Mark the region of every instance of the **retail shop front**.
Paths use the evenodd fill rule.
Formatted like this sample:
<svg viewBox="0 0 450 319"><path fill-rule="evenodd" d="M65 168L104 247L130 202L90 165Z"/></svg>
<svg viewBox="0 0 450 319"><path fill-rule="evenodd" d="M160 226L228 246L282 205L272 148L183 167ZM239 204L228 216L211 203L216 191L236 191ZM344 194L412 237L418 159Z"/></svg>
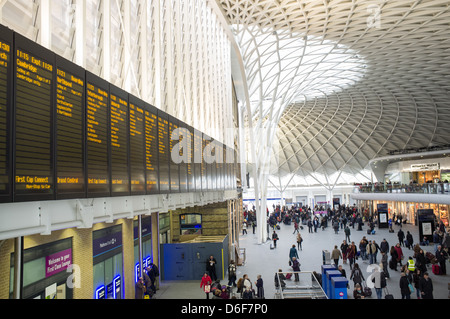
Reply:
<svg viewBox="0 0 450 319"><path fill-rule="evenodd" d="M418 210L423 209L432 209L436 218L437 223L438 222L442 221L447 228L449 224L449 205L430 203L405 202L389 201L371 201L367 200L362 202L362 207L366 207L369 212L372 204L372 211L375 212L377 211L378 204L387 204L388 210L388 218L392 218L394 223L401 214L402 222L410 223L416 225L418 224L417 215Z"/></svg>

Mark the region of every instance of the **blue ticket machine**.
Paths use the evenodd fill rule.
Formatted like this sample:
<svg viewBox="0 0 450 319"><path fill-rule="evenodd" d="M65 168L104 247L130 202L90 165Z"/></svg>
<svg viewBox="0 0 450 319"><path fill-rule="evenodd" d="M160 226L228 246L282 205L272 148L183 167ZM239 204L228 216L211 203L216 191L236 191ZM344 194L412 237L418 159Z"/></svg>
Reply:
<svg viewBox="0 0 450 319"><path fill-rule="evenodd" d="M321 267L322 273L321 271L322 281L322 289L323 289L326 294L327 292L327 277L326 273L327 271L336 270L335 266L333 265L322 265Z"/></svg>
<svg viewBox="0 0 450 319"><path fill-rule="evenodd" d="M331 280L332 293L330 298L333 299L347 299L347 288L348 280L344 277L340 276L342 277L332 277Z"/></svg>
<svg viewBox="0 0 450 319"><path fill-rule="evenodd" d="M332 283L332 278L336 277L340 277L342 276L341 272L335 269L334 270L330 270L326 271L327 285L327 290L324 290L327 295L329 299L332 299L332 288L333 290Z"/></svg>

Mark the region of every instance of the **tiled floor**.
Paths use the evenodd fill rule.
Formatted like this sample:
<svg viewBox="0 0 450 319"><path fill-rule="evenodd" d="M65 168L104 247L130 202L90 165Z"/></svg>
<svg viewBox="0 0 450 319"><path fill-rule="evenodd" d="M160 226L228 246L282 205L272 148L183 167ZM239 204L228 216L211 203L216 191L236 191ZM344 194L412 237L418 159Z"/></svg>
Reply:
<svg viewBox="0 0 450 319"><path fill-rule="evenodd" d="M246 249L246 261L245 265L238 267L238 278L247 273L252 282L256 281L257 275L261 275L264 282L265 296L267 300L275 297L274 276L278 269L285 271L291 270L288 264L289 258L289 250L296 241L293 226L281 224L281 229L277 232L280 238L276 249L270 250L270 240L263 244L258 244L256 235L253 235L250 229L248 234L240 236L240 247ZM306 226L301 232L303 238L302 249L298 251L302 271L316 271L320 274L323 257L322 251L327 250L331 252L335 245L339 246L345 238L343 230L336 234L330 226L324 230L318 229L316 233L309 233ZM196 281L184 281L180 282L172 281L162 282L156 295L156 299L204 299L205 295L200 288L200 279ZM361 232L351 228L351 239L358 246L363 236L380 244L385 237L391 247L398 242L397 234L398 226L394 228L395 233L389 233L387 229L376 229L376 235L366 235L366 225ZM450 274L449 263L447 260L447 276L435 276L429 267L429 272L434 288L434 297L438 299L449 299L448 285L450 281ZM399 284L400 272L389 269L390 277L387 282L389 291L397 299L401 298ZM415 241L419 240L419 232L417 226L407 224L402 227L404 232L410 231ZM357 260L366 278L371 273L367 271L369 265L367 261ZM402 247L405 258L413 255L413 251ZM348 264L342 264L349 278L351 270ZM349 299L353 298L352 294L353 288L352 280L348 292ZM434 246L423 246L424 251L434 251ZM376 299L375 289L373 289L372 299ZM227 284L227 277L221 283ZM416 299L415 292L410 297ZM380 255L376 261L380 262Z"/></svg>

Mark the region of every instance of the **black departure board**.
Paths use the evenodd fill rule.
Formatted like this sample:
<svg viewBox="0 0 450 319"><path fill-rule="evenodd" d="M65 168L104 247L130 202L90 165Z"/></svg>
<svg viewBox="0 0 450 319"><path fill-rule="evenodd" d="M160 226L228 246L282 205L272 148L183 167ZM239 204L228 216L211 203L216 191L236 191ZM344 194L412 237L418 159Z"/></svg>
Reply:
<svg viewBox="0 0 450 319"><path fill-rule="evenodd" d="M15 137L14 144L15 148L14 199L20 201L53 199L54 195L53 126L53 107L54 85L55 54L18 34L15 34L15 68L14 72L15 82L15 112L14 117Z"/></svg>
<svg viewBox="0 0 450 319"><path fill-rule="evenodd" d="M179 138L174 136L178 134L178 127L179 129L178 119L174 118L175 117L169 115L169 147L170 179L170 191L175 193L180 191L179 162L180 164L180 149Z"/></svg>
<svg viewBox="0 0 450 319"><path fill-rule="evenodd" d="M210 191L211 184L210 178L209 157L208 148L209 150L210 137L205 134L202 134L202 162L201 166L202 184L202 190L205 191Z"/></svg>
<svg viewBox="0 0 450 319"><path fill-rule="evenodd" d="M10 134L11 128L10 122L11 116L12 90L13 50L13 32L5 27L0 25L0 202L9 202L12 200L11 195L11 152Z"/></svg>
<svg viewBox="0 0 450 319"><path fill-rule="evenodd" d="M109 147L108 131L109 123L109 83L98 77L86 71L86 153L87 175L87 196L91 197L110 196Z"/></svg>
<svg viewBox="0 0 450 319"><path fill-rule="evenodd" d="M187 128L187 124L182 121L178 120L178 124L179 128L178 129L177 140L176 142L178 146L178 152L180 160L178 165L179 169L179 176L180 192L183 193L188 192L188 186L187 182L188 168L187 166L190 160L191 151L190 148L190 134Z"/></svg>
<svg viewBox="0 0 450 319"><path fill-rule="evenodd" d="M203 148L202 139L202 132L198 131L199 130L194 130L194 167L195 183L196 191L201 192L206 185L202 186L203 179L204 174L205 176L204 166L202 163L203 156L202 153Z"/></svg>
<svg viewBox="0 0 450 319"><path fill-rule="evenodd" d="M128 93L114 86L110 85L110 142L111 188L112 195L117 195L124 196L130 194L130 186L128 166L128 138L129 134L128 119Z"/></svg>
<svg viewBox="0 0 450 319"><path fill-rule="evenodd" d="M133 96L129 94L129 121L130 151L129 149L131 193L133 195L141 195L146 193L145 180L145 103Z"/></svg>
<svg viewBox="0 0 450 319"><path fill-rule="evenodd" d="M188 146L190 150L190 154L188 154L187 170L186 175L187 173L187 187L189 192L194 192L196 191L195 186L195 171L194 166L195 168L194 153L194 130L192 126L186 125L187 133L189 137L188 141L189 145Z"/></svg>
<svg viewBox="0 0 450 319"><path fill-rule="evenodd" d="M158 160L159 156L158 121L157 109L153 106L147 104L145 108L145 159L146 181L146 194L155 194L159 193L159 167Z"/></svg>
<svg viewBox="0 0 450 319"><path fill-rule="evenodd" d="M170 156L169 133L169 118L168 114L158 109L158 145L159 173L159 177L160 193L170 193Z"/></svg>
<svg viewBox="0 0 450 319"><path fill-rule="evenodd" d="M84 146L84 124L85 120L84 116L85 102L85 73L83 69L62 58L56 57L56 105L55 115L56 121L56 147L55 151L56 155L56 191L57 199L85 197L86 188L85 187Z"/></svg>
<svg viewBox="0 0 450 319"><path fill-rule="evenodd" d="M0 25L0 202L85 198L170 193L203 192L235 188L235 151L213 139L176 118L164 112L22 36Z"/></svg>

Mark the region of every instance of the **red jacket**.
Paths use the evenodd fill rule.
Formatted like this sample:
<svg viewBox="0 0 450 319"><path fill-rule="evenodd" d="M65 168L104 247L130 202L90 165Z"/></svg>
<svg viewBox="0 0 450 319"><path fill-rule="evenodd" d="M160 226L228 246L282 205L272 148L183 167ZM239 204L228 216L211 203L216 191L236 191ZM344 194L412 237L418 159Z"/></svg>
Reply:
<svg viewBox="0 0 450 319"><path fill-rule="evenodd" d="M206 285L211 285L212 281L209 275L205 276L207 277L204 276L202 277L200 287L201 289L203 286L203 290L204 290Z"/></svg>

